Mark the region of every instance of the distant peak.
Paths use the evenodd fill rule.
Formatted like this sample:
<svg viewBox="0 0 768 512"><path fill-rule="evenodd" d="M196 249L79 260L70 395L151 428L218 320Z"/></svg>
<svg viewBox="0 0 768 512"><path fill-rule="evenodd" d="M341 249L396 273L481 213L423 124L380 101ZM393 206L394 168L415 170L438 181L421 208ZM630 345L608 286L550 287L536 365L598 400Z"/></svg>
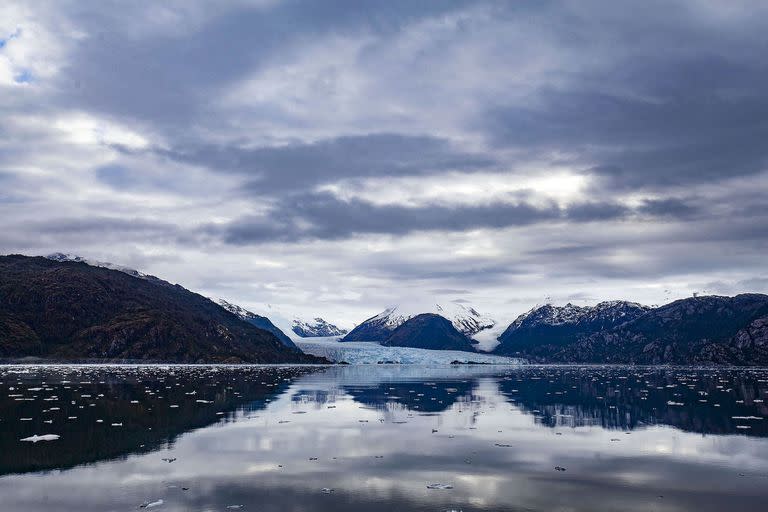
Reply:
<svg viewBox="0 0 768 512"><path fill-rule="evenodd" d="M487 329L496 324L494 320L478 312L475 308L467 304L452 302L445 303L435 303L424 305L404 304L390 305L383 311L361 323L359 327L374 327L379 330L392 331L410 319L422 314L431 314L438 315L450 321L457 330L470 337L482 330Z"/></svg>
<svg viewBox="0 0 768 512"><path fill-rule="evenodd" d="M347 330L340 328L320 317L316 317L311 320L303 320L299 318L294 318L292 325L292 331L297 335L301 337L323 337L342 336L347 334Z"/></svg>

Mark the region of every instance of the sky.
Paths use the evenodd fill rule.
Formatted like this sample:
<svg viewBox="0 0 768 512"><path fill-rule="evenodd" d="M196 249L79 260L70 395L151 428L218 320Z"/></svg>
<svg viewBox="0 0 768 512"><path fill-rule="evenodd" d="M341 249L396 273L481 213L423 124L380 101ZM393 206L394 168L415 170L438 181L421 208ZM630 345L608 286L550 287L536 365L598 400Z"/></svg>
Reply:
<svg viewBox="0 0 768 512"><path fill-rule="evenodd" d="M4 0L0 5L0 253L39 255L60 251L134 267L209 296L222 297L250 308L270 303L299 316L319 316L349 327L393 304L409 301L471 303L483 312L507 321L537 304L625 299L658 305L696 293L768 292L768 1L710 0L620 1L280 1L276 0L104 2Z"/></svg>

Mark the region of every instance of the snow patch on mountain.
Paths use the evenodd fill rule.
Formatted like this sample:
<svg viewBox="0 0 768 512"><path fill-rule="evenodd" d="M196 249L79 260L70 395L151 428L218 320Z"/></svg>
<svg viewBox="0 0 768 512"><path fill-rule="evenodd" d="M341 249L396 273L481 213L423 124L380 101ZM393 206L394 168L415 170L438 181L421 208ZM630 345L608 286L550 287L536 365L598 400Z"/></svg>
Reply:
<svg viewBox="0 0 768 512"><path fill-rule="evenodd" d="M292 348L297 348L292 338L272 322L268 317L256 314L238 305L229 302L222 298L217 299L211 298L211 300L215 302L225 309L236 315L241 319L261 329L271 332L285 345Z"/></svg>
<svg viewBox="0 0 768 512"><path fill-rule="evenodd" d="M148 280L160 280L157 277L137 271L139 270L128 267L107 262L89 259L77 255L65 253L57 252L45 256L47 259L62 262L75 262L84 263L96 267L100 267L119 271L137 278Z"/></svg>
<svg viewBox="0 0 768 512"><path fill-rule="evenodd" d="M241 306L231 303L226 300L221 298L216 299L214 298L210 298L215 302L227 310L244 320L256 318L261 316L254 313L241 307Z"/></svg>
<svg viewBox="0 0 768 512"><path fill-rule="evenodd" d="M595 322L600 321L614 323L619 323L623 317L636 317L638 311L648 311L653 308L632 302L615 300L601 302L593 306L579 306L569 303L564 306L556 306L549 304L534 307L529 311L521 315L511 324L509 328L516 328L526 325L546 325L555 326Z"/></svg>
<svg viewBox="0 0 768 512"><path fill-rule="evenodd" d="M294 318L292 324L292 331L297 335L304 338L341 336L346 335L348 331L328 322L322 318L317 317L309 321L298 318Z"/></svg>
<svg viewBox="0 0 768 512"><path fill-rule="evenodd" d="M302 338L324 336L343 336L348 331L320 317L316 317L312 319L306 319L286 312L282 306L271 304L258 304L253 306L249 305L249 310L258 315L269 318L273 323L294 341Z"/></svg>
<svg viewBox="0 0 768 512"><path fill-rule="evenodd" d="M410 304L402 304L388 307L383 311L359 324L344 340L349 341L382 341L393 331L408 320L420 314L431 313L439 315L449 320L456 329L468 337L473 338L480 332L493 327L496 323L493 319L480 313L471 305L458 302L449 302L441 304L420 305Z"/></svg>
<svg viewBox="0 0 768 512"><path fill-rule="evenodd" d="M472 339L477 342L476 349L481 352L492 352L500 343L498 339L501 334L505 331L507 324L499 322L494 325L475 334Z"/></svg>

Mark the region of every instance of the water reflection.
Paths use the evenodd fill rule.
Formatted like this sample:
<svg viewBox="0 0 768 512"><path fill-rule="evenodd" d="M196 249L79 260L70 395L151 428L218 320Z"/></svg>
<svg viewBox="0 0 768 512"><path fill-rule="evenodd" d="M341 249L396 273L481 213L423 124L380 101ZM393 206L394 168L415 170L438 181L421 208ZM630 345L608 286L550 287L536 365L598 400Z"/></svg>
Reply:
<svg viewBox="0 0 768 512"><path fill-rule="evenodd" d="M0 424L3 430L3 441L0 453L0 474L72 467L78 464L166 448L182 433L218 422L233 421L235 411L250 411L263 409L270 400L284 392L295 376L307 373L308 369L282 368L265 373L252 368L235 370L225 367L86 367L54 367L41 372L28 368L10 368L2 373L0 388ZM19 443L20 438L53 432L62 437L63 442Z"/></svg>
<svg viewBox="0 0 768 512"><path fill-rule="evenodd" d="M5 369L0 374L0 472L1 508L11 510L130 510L151 502L156 510L277 510L726 510L762 510L768 491L768 445L764 399L768 391L768 372L761 370L694 370L599 367L441 367L372 366L322 368L204 367ZM20 438L47 433L62 435L58 441L27 443ZM452 489L427 490L430 483L448 483Z"/></svg>
<svg viewBox="0 0 768 512"><path fill-rule="evenodd" d="M597 368L540 367L521 372L513 372L499 379L499 391L513 403L536 415L539 423L552 427L597 425L604 428L627 430L654 425L669 425L683 430L708 434L738 434L768 436L768 422L762 420L768 413L768 404L763 402L768 386L765 372L761 370L708 369L695 371L682 369L633 369L610 367Z"/></svg>

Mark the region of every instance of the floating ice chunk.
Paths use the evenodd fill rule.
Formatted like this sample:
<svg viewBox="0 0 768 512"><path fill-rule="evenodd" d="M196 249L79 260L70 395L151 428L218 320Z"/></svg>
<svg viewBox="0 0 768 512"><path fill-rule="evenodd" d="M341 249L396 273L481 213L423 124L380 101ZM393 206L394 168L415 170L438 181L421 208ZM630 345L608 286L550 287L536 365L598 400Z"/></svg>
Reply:
<svg viewBox="0 0 768 512"><path fill-rule="evenodd" d="M451 484L437 483L427 484L427 489L442 490L453 489L453 487Z"/></svg>
<svg viewBox="0 0 768 512"><path fill-rule="evenodd" d="M149 509L153 508L158 507L164 504L164 500L160 499L157 500L152 502L146 502L139 506L139 508Z"/></svg>
<svg viewBox="0 0 768 512"><path fill-rule="evenodd" d="M22 439L19 441L36 443L40 441L49 441L58 440L61 436L54 434L45 434L39 436L35 435Z"/></svg>

